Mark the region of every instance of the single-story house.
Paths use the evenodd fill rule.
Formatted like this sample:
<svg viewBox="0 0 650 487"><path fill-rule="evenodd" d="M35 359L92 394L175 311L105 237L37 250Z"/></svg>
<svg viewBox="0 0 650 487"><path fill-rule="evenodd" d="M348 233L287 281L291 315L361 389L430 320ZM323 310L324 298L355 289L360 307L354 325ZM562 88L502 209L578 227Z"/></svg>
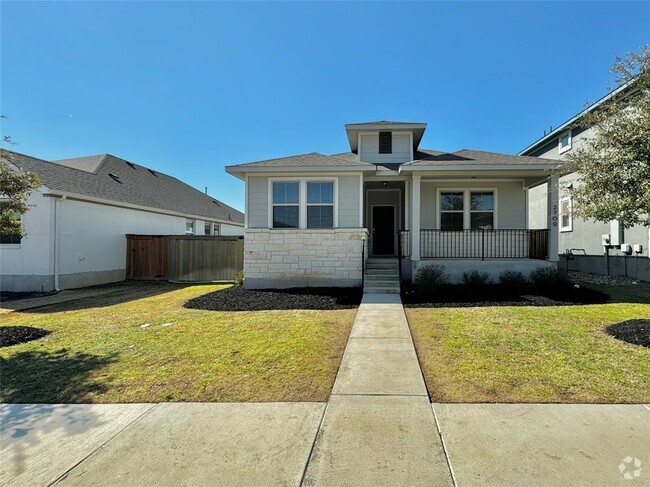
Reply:
<svg viewBox="0 0 650 487"><path fill-rule="evenodd" d="M531 230L528 224L527 189L553 178L557 162L535 158L464 149L452 153L421 148L420 142L426 129L426 123L378 121L345 125L350 152L329 155L312 153L228 166L227 172L245 181L245 247L244 264L245 286L251 288L310 286L358 286L363 282L374 290L396 291L392 274L399 267L404 278L411 278L420 268L434 264L444 264L453 280L460 280L465 270L478 269L496 276L505 269L517 269L527 273L536 268L557 265L557 232L548 232L553 220L543 229ZM547 205L551 207L558 196L549 191Z"/></svg>
<svg viewBox="0 0 650 487"><path fill-rule="evenodd" d="M55 161L51 162L10 151L3 151L4 160L17 170L35 172L42 185L28 197L29 210L22 218L24 235L7 235L0 238L0 288L4 291L47 291L81 287L125 280L126 264L126 234L170 235L183 234L206 235L243 235L244 215L237 210L171 176L108 154Z"/></svg>

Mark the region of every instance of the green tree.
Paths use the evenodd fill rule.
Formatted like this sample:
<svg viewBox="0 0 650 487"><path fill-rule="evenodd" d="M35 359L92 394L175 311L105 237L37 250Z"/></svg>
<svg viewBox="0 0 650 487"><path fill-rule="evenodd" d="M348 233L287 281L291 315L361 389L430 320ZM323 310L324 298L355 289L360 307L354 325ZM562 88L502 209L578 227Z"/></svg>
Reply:
<svg viewBox="0 0 650 487"><path fill-rule="evenodd" d="M21 236L24 234L20 216L27 212L28 208L26 200L30 193L40 186L38 178L34 173L18 171L10 165L13 155L8 151L0 148L0 236L17 235ZM9 136L4 136L3 141L10 144L11 140Z"/></svg>
<svg viewBox="0 0 650 487"><path fill-rule="evenodd" d="M650 226L650 46L643 46L639 53L629 53L623 58L617 58L611 70L615 77L615 84L612 90L625 85L616 95L596 109L582 117L578 124L583 127L593 126L594 134L579 148L571 151L563 171L578 172L579 183L572 191L573 211L576 216L604 222L618 220L626 228L638 224Z"/></svg>

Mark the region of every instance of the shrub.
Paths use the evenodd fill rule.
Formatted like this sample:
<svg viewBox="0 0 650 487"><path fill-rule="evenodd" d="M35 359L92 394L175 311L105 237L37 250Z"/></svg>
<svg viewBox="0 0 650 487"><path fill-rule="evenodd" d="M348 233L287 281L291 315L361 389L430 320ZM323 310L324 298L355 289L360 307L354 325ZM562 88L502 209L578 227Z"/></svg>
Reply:
<svg viewBox="0 0 650 487"><path fill-rule="evenodd" d="M244 281L244 275L243 271L241 271L236 274L235 281L234 280L235 285L240 286L242 286Z"/></svg>
<svg viewBox="0 0 650 487"><path fill-rule="evenodd" d="M449 279L444 266L440 265L433 265L431 266L423 267L416 272L415 283L417 289L422 292L432 292L438 290L449 283Z"/></svg>
<svg viewBox="0 0 650 487"><path fill-rule="evenodd" d="M564 272L555 268L539 268L531 271L530 278L531 282L537 286L548 287L560 284L563 284L567 282Z"/></svg>
<svg viewBox="0 0 650 487"><path fill-rule="evenodd" d="M517 288L525 285L528 281L522 272L510 270L506 270L499 274L499 281L502 285L513 288Z"/></svg>
<svg viewBox="0 0 650 487"><path fill-rule="evenodd" d="M489 273L485 272L481 272L475 269L474 270L463 272L463 283L468 286L484 286L492 283Z"/></svg>

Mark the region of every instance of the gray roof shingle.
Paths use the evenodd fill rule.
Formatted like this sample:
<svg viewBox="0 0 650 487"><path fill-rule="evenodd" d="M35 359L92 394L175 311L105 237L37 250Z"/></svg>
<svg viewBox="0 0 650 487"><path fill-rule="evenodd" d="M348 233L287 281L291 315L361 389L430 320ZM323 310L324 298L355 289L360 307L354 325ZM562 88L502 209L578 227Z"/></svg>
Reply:
<svg viewBox="0 0 650 487"><path fill-rule="evenodd" d="M530 165L538 165L548 163L548 161L542 161L537 157L519 156L492 152L464 149L450 153L420 149L420 154L426 156L403 164L403 166L429 166L433 167L437 166L460 165L519 165L523 166Z"/></svg>
<svg viewBox="0 0 650 487"><path fill-rule="evenodd" d="M330 156L314 152L299 155L239 164L227 167L232 169L239 168L245 169L247 167L308 167L331 166L352 166L356 165L363 166L373 166L373 164L364 162L360 162L351 158L347 158L342 155L336 155Z"/></svg>
<svg viewBox="0 0 650 487"><path fill-rule="evenodd" d="M50 162L6 150L9 155L9 162L20 169L36 173L44 186L52 190L122 203L170 211L243 225L244 219L243 213L171 176L124 160L108 154Z"/></svg>

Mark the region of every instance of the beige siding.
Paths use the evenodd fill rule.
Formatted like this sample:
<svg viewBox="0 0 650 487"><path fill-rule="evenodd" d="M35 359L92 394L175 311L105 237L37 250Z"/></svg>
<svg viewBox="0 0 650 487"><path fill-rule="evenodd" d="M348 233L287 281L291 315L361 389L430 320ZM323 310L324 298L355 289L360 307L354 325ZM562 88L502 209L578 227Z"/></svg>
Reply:
<svg viewBox="0 0 650 487"><path fill-rule="evenodd" d="M268 227L268 177L248 176L248 224L249 228L264 228Z"/></svg>
<svg viewBox="0 0 650 487"><path fill-rule="evenodd" d="M379 163L401 163L411 161L411 139L409 134L393 134L392 147L392 154L379 154L379 136L377 132L376 134L368 134L360 136L360 143L359 150L360 160L364 162Z"/></svg>
<svg viewBox="0 0 650 487"><path fill-rule="evenodd" d="M526 229L526 193L520 181L506 182L479 182L468 184L449 182L432 182L422 182L421 189L421 229L433 229L438 228L437 219L438 210L437 195L437 189L462 190L466 189L496 189L496 227L500 229Z"/></svg>

